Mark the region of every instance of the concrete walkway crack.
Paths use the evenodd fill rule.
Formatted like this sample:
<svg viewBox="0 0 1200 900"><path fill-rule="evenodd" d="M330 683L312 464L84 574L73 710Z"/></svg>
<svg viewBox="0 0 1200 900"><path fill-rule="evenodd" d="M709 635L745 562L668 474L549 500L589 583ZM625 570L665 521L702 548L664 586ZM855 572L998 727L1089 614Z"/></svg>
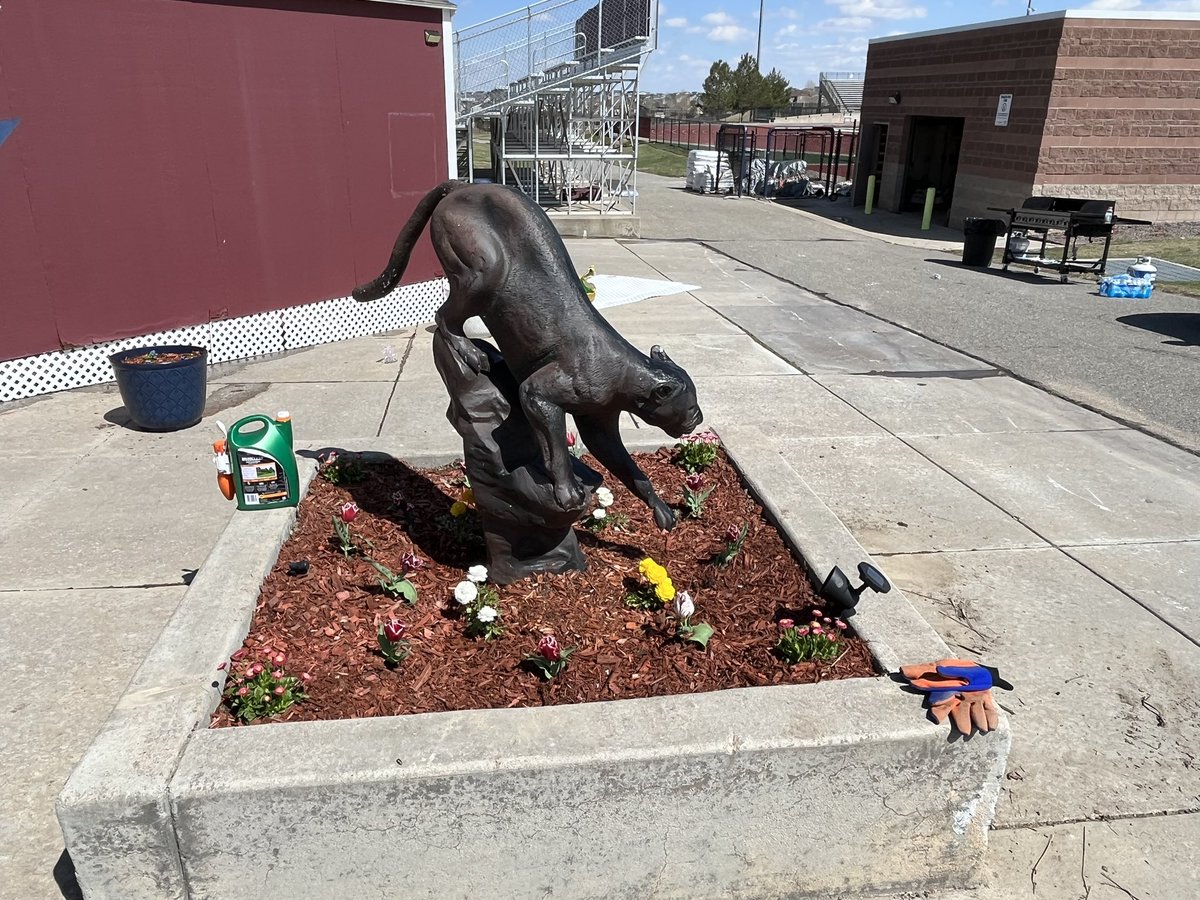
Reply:
<svg viewBox="0 0 1200 900"><path fill-rule="evenodd" d="M399 367L390 392L375 436L380 437L403 373L414 346L417 334L415 330L409 338L408 343L400 360Z"/></svg>

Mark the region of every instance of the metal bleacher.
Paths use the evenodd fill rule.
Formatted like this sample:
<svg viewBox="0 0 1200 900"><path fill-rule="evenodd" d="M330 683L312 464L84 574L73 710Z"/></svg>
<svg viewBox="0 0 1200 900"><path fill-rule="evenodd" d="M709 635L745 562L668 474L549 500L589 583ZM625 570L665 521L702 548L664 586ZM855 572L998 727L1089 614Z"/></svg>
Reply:
<svg viewBox="0 0 1200 900"><path fill-rule="evenodd" d="M819 111L856 115L861 111L864 80L864 73L836 72L821 72L819 78L819 92L818 97Z"/></svg>
<svg viewBox="0 0 1200 900"><path fill-rule="evenodd" d="M635 197L638 77L647 54L656 47L657 0L543 0L455 32L456 88L459 169L464 177L517 185L544 206L566 212L633 213Z"/></svg>

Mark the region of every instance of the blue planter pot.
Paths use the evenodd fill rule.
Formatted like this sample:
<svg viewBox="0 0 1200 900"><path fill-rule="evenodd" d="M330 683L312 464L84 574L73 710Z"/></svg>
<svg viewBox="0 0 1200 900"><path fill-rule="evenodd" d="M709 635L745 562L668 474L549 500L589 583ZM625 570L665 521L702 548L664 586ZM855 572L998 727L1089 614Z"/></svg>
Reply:
<svg viewBox="0 0 1200 900"><path fill-rule="evenodd" d="M172 431L190 427L200 422L206 401L207 349L191 346L172 345L128 349L110 356L122 400L132 422L140 428L153 431ZM161 354L199 351L199 355L194 358L162 363L134 363L127 361L152 351Z"/></svg>

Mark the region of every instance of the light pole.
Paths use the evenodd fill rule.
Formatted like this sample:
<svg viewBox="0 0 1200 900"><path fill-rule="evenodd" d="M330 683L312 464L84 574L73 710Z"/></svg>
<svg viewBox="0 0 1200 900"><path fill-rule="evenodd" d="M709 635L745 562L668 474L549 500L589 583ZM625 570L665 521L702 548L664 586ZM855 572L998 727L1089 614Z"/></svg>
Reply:
<svg viewBox="0 0 1200 900"><path fill-rule="evenodd" d="M763 10L764 0L760 0L760 7L758 21L758 29L757 48L755 60L757 67L761 73L761 46L763 22Z"/></svg>

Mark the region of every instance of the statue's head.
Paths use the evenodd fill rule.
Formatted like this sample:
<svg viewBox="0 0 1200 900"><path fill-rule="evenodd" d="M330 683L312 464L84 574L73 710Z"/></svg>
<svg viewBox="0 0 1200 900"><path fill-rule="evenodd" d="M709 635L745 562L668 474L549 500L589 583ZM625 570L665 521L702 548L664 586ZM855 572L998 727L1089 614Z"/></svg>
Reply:
<svg viewBox="0 0 1200 900"><path fill-rule="evenodd" d="M704 419L698 404L695 386L687 372L671 360L660 346L654 345L650 351L645 391L637 399L634 411L644 421L661 429L675 439L695 430Z"/></svg>

